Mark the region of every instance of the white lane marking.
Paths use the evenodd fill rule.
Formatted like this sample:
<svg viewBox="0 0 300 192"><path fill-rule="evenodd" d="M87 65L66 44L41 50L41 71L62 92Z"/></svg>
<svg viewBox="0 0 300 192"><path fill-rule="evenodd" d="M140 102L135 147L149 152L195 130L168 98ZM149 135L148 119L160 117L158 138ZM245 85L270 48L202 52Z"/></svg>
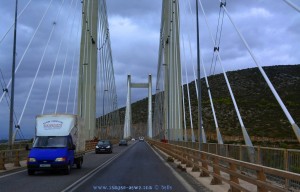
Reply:
<svg viewBox="0 0 300 192"><path fill-rule="evenodd" d="M27 168L26 170L22 170L17 172L15 172L1 176L0 175L0 179L10 176L23 172L27 171Z"/></svg>
<svg viewBox="0 0 300 192"><path fill-rule="evenodd" d="M187 191L192 192L196 192L196 191L191 185L190 187L190 183L189 185L184 178L173 169L173 167L171 167L157 152L147 143L149 142L146 142L148 145L159 158L171 171L173 174L181 183L186 189Z"/></svg>
<svg viewBox="0 0 300 192"><path fill-rule="evenodd" d="M122 154L130 148L136 144L137 143L134 143L126 149L118 154L112 157L88 173L87 174L76 181L71 185L61 191L61 192L74 191L77 189L88 180L91 178L100 171L106 167L110 164Z"/></svg>

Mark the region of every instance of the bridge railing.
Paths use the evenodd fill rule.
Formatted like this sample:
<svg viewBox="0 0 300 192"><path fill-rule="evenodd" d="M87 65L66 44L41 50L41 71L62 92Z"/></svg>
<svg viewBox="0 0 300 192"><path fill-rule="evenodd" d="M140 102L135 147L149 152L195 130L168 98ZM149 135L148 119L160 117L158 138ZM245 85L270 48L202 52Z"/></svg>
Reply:
<svg viewBox="0 0 300 192"><path fill-rule="evenodd" d="M273 168L265 166L259 163L252 163L244 161L243 154L249 154L249 150L244 146L220 145L216 144L212 145L203 145L204 151L200 151L192 148L190 143L175 142L165 143L153 140L148 140L148 142L172 157L178 160L187 167L191 166L196 170L197 168L201 170L201 176L211 175L213 178L210 184L220 184L224 182L228 183L231 187L231 191L254 191L249 188L264 192L267 191L300 191L300 174L282 170L284 167L281 166L282 158L279 158L280 163L275 160L275 165L280 167L278 168ZM298 157L299 151L295 150L282 150L275 150L270 154L274 154L277 156L283 155L288 156L287 153L290 152L290 161L284 163L293 163L296 159ZM268 162L263 158L257 154L265 153L259 148L255 148L256 158L252 158L256 161L260 159L260 162ZM262 148L265 150L271 150L267 148Z"/></svg>
<svg viewBox="0 0 300 192"><path fill-rule="evenodd" d="M279 169L296 173L300 173L300 150L291 149L275 148L263 147L257 146L251 147L243 145L225 144L208 143L204 143L202 146L202 150L206 152L223 156L247 162L258 164L269 167ZM194 149L199 150L199 143L195 142L173 141L168 142L172 144Z"/></svg>

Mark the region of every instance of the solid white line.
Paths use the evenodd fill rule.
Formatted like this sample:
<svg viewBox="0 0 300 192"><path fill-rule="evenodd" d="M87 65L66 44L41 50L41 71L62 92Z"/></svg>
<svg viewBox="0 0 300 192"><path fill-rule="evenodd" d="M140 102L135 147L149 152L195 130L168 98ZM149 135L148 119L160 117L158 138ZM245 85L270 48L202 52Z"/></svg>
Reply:
<svg viewBox="0 0 300 192"><path fill-rule="evenodd" d="M61 192L74 191L77 189L88 180L91 178L100 171L106 167L110 164L122 154L128 150L130 148L136 144L135 142L134 144L133 144L123 151L109 159L102 164L97 167L91 171L87 174L76 181L71 185L61 191Z"/></svg>
<svg viewBox="0 0 300 192"><path fill-rule="evenodd" d="M0 175L0 179L10 176L23 172L28 171L26 170L20 170L22 171L15 172L1 176Z"/></svg>
<svg viewBox="0 0 300 192"><path fill-rule="evenodd" d="M172 168L158 153L147 143L149 142L146 142L148 145L159 158L164 164L166 166L170 169L173 174L180 182L186 189L187 191L192 192L196 192L196 190L187 183L185 179Z"/></svg>

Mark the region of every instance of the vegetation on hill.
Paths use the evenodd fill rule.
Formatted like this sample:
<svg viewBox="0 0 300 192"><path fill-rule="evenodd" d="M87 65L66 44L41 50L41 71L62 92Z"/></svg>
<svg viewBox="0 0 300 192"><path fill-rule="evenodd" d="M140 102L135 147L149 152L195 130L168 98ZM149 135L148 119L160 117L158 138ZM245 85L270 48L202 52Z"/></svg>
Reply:
<svg viewBox="0 0 300 192"><path fill-rule="evenodd" d="M257 68L251 68L242 70L227 72L228 78L230 83L245 126L250 136L266 137L273 138L281 138L296 139L295 135L289 122L261 74ZM300 65L285 65L281 66L264 67L265 71L296 123L300 124ZM225 81L223 74L218 74L208 77L209 82L214 104L219 127L222 135L241 136L242 134L239 122L228 90ZM207 133L215 133L215 126L207 90L205 80L201 78L203 113L203 119L204 127ZM132 104L132 120L133 124L147 122L147 111L148 99L146 98ZM196 91L194 81L189 84L192 108L192 115L194 127L198 127L197 125L198 119ZM185 95L185 104L186 114L189 114L187 91L187 85L184 85ZM125 108L121 108L120 113L121 123L124 123ZM187 121L190 122L189 115L186 115ZM153 102L155 102L155 95L153 95ZM189 122L186 126L189 127Z"/></svg>

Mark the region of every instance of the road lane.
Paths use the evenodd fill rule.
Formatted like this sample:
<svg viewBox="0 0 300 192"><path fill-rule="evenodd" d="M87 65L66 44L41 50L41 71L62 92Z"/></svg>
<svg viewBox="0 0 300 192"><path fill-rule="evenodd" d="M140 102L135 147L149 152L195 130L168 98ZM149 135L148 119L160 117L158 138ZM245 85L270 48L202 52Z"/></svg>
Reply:
<svg viewBox="0 0 300 192"><path fill-rule="evenodd" d="M115 144L112 154L95 154L94 152L86 154L84 157L84 161L82 169L75 169L76 165L71 171L71 175L65 175L62 173L56 172L39 172L33 176L28 176L26 171L20 171L15 174L3 175L0 178L0 192L5 192L20 191L24 192L29 191L33 192L37 191L41 191L45 192L49 191L53 192L54 191L61 191L75 182L108 160L116 155L120 154L120 153L133 145L133 143L130 143L130 146L126 147L127 148L116 146Z"/></svg>
<svg viewBox="0 0 300 192"><path fill-rule="evenodd" d="M114 161L108 166L102 169L91 178L76 188L74 191L118 191L136 191L140 192L147 191L177 191L182 192L195 190L190 186L187 188L188 184L183 180L175 176L174 172L170 168L166 166L164 162L157 156L146 142L138 142L135 146L128 150Z"/></svg>

